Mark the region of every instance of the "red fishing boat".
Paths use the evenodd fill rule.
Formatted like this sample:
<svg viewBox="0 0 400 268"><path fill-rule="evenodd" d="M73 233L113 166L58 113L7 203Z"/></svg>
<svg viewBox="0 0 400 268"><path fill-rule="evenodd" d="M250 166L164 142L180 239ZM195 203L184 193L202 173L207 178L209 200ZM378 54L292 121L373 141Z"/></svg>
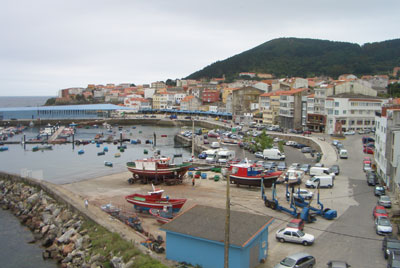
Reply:
<svg viewBox="0 0 400 268"><path fill-rule="evenodd" d="M129 181L129 183L133 183L137 181L141 181L143 183L151 183L158 184L163 182L170 183L168 182L178 183L182 182L184 176L192 164L190 163L177 164L171 163L171 159L168 157L152 157L154 158L149 158L127 163L127 167L130 172L132 172L133 176Z"/></svg>
<svg viewBox="0 0 400 268"><path fill-rule="evenodd" d="M171 199L167 196L168 197L162 197L163 190L157 189L153 187L154 191L150 192L146 195L139 194L135 194L129 195L125 197L126 201L134 205L134 208L139 211L149 211L150 209L154 209L163 210L164 206L172 206L172 212L178 212L182 208L185 203L187 199Z"/></svg>
<svg viewBox="0 0 400 268"><path fill-rule="evenodd" d="M278 178L282 173L281 171L264 171L264 168L255 164L251 164L246 161L246 163L240 163L231 165L230 168L231 172L230 177L230 182L239 185L243 185L256 186L260 187L261 185L262 177L264 180L264 187L271 187L272 185Z"/></svg>

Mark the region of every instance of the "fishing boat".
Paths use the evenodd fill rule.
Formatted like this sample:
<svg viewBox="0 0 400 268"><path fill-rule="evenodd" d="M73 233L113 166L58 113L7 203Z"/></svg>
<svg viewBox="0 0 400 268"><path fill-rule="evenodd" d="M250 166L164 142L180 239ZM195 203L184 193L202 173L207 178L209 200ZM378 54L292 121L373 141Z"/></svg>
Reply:
<svg viewBox="0 0 400 268"><path fill-rule="evenodd" d="M142 159L127 163L127 167L130 172L132 172L133 176L130 180L131 184L136 181L140 181L143 183L147 183L154 182L155 184L163 182L174 182L178 183L182 182L184 176L192 164L190 163L177 164L171 163L171 158L162 156L160 157L156 156L156 157Z"/></svg>
<svg viewBox="0 0 400 268"><path fill-rule="evenodd" d="M104 165L109 167L113 167L113 163L109 161L105 161L104 164Z"/></svg>
<svg viewBox="0 0 400 268"><path fill-rule="evenodd" d="M101 210L111 215L112 216L118 216L121 210L110 203L106 204L101 206Z"/></svg>
<svg viewBox="0 0 400 268"><path fill-rule="evenodd" d="M230 178L230 182L239 185L258 186L258 188L261 184L262 177L264 180L264 187L271 187L272 185L278 178L284 172L278 171L273 171L271 172L267 171L265 172L263 167L255 164L251 164L246 161L245 163L240 163L231 165L229 169L231 170Z"/></svg>
<svg viewBox="0 0 400 268"><path fill-rule="evenodd" d="M82 149L83 150L79 150L78 153L79 155L84 154L84 150Z"/></svg>
<svg viewBox="0 0 400 268"><path fill-rule="evenodd" d="M0 151L7 151L8 149L8 147L6 146L1 146L0 149Z"/></svg>
<svg viewBox="0 0 400 268"><path fill-rule="evenodd" d="M165 205L162 210L153 208L150 209L149 212L152 216L154 216L159 223L163 224L167 223L172 220L175 215L176 217L176 213L173 212L172 207L171 205Z"/></svg>
<svg viewBox="0 0 400 268"><path fill-rule="evenodd" d="M121 154L119 153L115 153L114 157L117 158L121 157Z"/></svg>
<svg viewBox="0 0 400 268"><path fill-rule="evenodd" d="M185 203L187 199L171 199L168 197L162 197L163 190L160 190L156 192L150 192L146 195L138 194L134 194L126 196L125 198L127 202L133 204L135 209L141 212L144 211L148 212L152 209L156 209L161 210L166 206L172 206L172 212L179 212Z"/></svg>
<svg viewBox="0 0 400 268"><path fill-rule="evenodd" d="M35 151L44 150L52 150L52 145L42 145L40 146L36 146L32 147L32 151L37 152Z"/></svg>
<svg viewBox="0 0 400 268"><path fill-rule="evenodd" d="M97 153L98 156L105 155L105 152L103 151Z"/></svg>
<svg viewBox="0 0 400 268"><path fill-rule="evenodd" d="M167 137L167 135L163 134L162 133L161 137Z"/></svg>

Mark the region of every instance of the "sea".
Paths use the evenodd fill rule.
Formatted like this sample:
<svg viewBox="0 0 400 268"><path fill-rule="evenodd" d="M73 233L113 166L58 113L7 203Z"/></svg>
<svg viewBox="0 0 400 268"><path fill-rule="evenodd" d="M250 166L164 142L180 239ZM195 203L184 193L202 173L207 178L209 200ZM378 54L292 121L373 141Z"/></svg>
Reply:
<svg viewBox="0 0 400 268"><path fill-rule="evenodd" d="M0 170L18 175L31 177L48 181L57 184L65 184L127 171L126 162L151 156L156 150L162 155L171 157L175 163L180 163L184 160L189 159L191 154L188 149L177 147L174 142L174 137L181 129L177 127L158 127L143 125L135 125L119 127L113 125L111 130L100 125L88 128L77 128L73 140L93 140L98 133L105 138L112 135L115 140L122 136L127 139L141 140L141 144L124 144L128 147L122 153L118 148L118 144L97 144L93 143L78 146L73 144L53 145L51 150L33 150L34 144L18 144L8 145L8 151L0 152ZM30 231L20 224L16 218L8 212L0 210L0 240L8 243L0 243L0 260L8 260L2 263L1 267L58 267L52 262L41 260L41 249L38 245L26 243L30 240ZM16 107L39 106L43 105L49 97L0 97L0 107ZM42 126L36 125L19 134L9 138L9 140L18 141L33 139L37 137ZM105 166L106 161L113 163L112 167ZM121 180L129 180L130 174L125 177L121 177ZM99 156L98 153L108 150L105 154ZM79 150L84 150L84 154L78 154ZM154 133L156 137L156 143L154 147ZM173 157L181 154L183 157ZM120 153L120 157L114 156ZM17 249L13 247L19 245Z"/></svg>

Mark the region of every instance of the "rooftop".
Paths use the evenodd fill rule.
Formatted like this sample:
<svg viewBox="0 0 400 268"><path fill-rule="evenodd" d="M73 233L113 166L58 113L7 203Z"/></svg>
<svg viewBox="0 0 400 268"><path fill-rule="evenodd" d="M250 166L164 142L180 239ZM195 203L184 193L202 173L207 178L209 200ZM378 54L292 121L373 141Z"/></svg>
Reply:
<svg viewBox="0 0 400 268"><path fill-rule="evenodd" d="M196 205L180 215L170 222L164 225L161 229L163 230L182 234L223 243L224 241L225 219L225 209ZM245 247L251 240L254 236L260 232L272 222L273 218L269 216L264 216L231 210L230 219L230 244L240 247Z"/></svg>

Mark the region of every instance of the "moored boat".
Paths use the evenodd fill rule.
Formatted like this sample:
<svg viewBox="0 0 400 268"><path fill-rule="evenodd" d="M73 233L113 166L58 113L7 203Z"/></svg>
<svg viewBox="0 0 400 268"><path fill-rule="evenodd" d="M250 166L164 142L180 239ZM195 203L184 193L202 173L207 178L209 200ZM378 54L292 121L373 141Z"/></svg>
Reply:
<svg viewBox="0 0 400 268"><path fill-rule="evenodd" d="M183 177L191 166L191 163L175 164L170 162L171 159L166 157L156 157L152 158L149 158L138 160L132 162L128 162L127 165L128 170L133 173L133 178L128 181L133 184L136 181L140 181L143 183L148 183L152 182L156 184L164 182L169 183L170 179L171 180L178 183L182 182Z"/></svg>
<svg viewBox="0 0 400 268"><path fill-rule="evenodd" d="M173 212L172 207L171 205L165 205L162 210L158 209L151 208L149 211L150 214L156 218L159 223L163 224L167 223L172 220L175 215L176 217L176 213Z"/></svg>
<svg viewBox="0 0 400 268"><path fill-rule="evenodd" d="M251 164L246 162L247 163L240 163L231 165L230 170L231 168L230 182L239 185L243 185L256 186L260 187L262 178L264 181L264 187L271 187L272 185L278 178L283 173L280 171L272 171L274 172L264 171L263 167L255 164Z"/></svg>

